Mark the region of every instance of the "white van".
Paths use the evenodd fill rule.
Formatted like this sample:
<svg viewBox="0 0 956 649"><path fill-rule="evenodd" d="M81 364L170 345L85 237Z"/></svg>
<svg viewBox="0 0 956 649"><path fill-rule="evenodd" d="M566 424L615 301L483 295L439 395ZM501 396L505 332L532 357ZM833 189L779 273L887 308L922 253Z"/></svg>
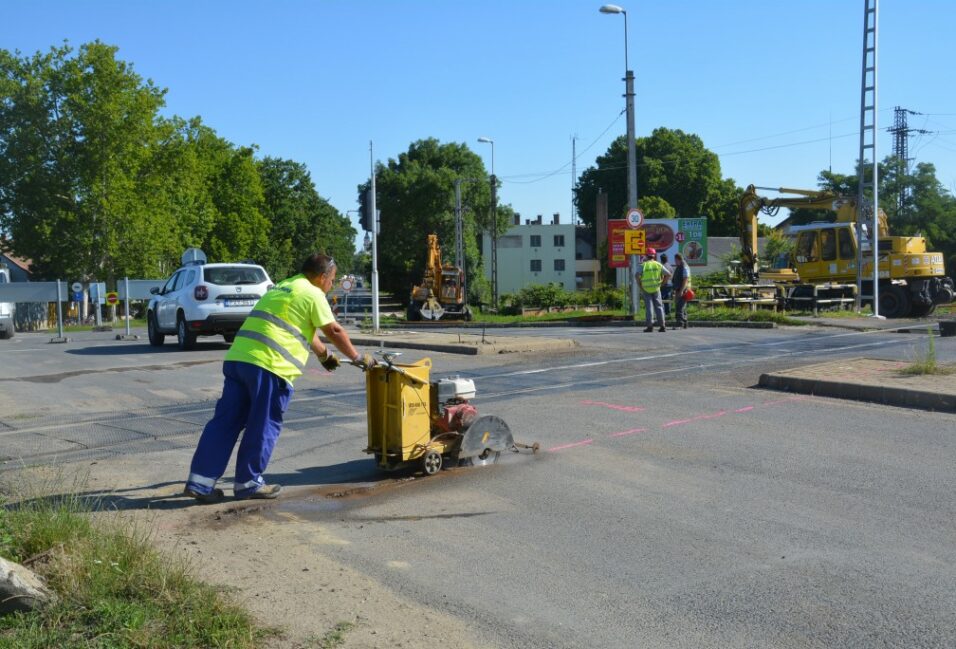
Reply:
<svg viewBox="0 0 956 649"><path fill-rule="evenodd" d="M7 302L0 302L0 339L8 339L13 337L14 333L14 329L15 303ZM8 284L11 280L9 270L6 265L0 264L0 284Z"/></svg>

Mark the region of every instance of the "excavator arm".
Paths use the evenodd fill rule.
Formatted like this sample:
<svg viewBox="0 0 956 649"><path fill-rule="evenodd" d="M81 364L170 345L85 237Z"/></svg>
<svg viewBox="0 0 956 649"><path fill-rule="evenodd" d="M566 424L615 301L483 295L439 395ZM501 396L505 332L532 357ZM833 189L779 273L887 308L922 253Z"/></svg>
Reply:
<svg viewBox="0 0 956 649"><path fill-rule="evenodd" d="M823 209L837 212L837 221L855 221L855 204L840 196L828 191L785 188L766 188L749 185L740 200L738 216L738 229L741 247L742 267L749 281L755 282L758 276L759 260L757 247L758 215L761 211L773 217L781 207L794 208ZM757 189L768 189L783 194L794 194L797 196L785 196L774 198L767 198L757 194ZM881 231L885 231L885 216L880 210L882 216Z"/></svg>

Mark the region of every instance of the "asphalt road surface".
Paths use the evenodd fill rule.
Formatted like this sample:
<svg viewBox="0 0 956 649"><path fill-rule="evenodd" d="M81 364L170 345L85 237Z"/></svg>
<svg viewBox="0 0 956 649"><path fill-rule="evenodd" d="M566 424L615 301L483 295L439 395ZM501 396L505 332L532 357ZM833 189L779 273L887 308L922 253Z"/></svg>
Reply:
<svg viewBox="0 0 956 649"><path fill-rule="evenodd" d="M506 419L519 442L540 442L543 451L534 456L508 454L495 466L452 469L423 480L410 473L381 475L365 453L365 398L362 374L345 366L334 377L314 368L300 380L267 478L293 489L275 505L275 524L294 518L313 522L342 543L327 543L322 550L407 597L468 621L480 641L495 647L956 647L956 416L759 390L754 387L761 372L853 356L912 360L926 344L924 335L804 328L767 330L703 329L644 334L638 329L610 329L516 330L512 334L577 337L582 347L568 354L467 357L407 351L402 359L433 358L434 376L458 374L476 379L478 411ZM223 343L201 341L195 352L151 348L143 341L113 341L108 334L73 334L73 343L49 345L47 336L21 334L0 346L0 454L5 472L24 464L105 461L117 456L142 456L144 485L182 479L199 430L218 397ZM956 361L954 339L936 339L939 361ZM166 464L149 462L159 456L180 462L182 475L170 476ZM307 489L335 484L337 498ZM142 507L140 500L116 498L117 506Z"/></svg>

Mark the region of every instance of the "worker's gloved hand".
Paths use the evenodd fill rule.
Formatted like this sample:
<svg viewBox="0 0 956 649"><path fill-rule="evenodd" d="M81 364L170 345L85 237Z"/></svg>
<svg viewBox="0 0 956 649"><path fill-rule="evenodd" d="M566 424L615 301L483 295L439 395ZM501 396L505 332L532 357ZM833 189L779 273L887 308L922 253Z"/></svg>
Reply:
<svg viewBox="0 0 956 649"><path fill-rule="evenodd" d="M377 361L370 354L366 353L359 358L352 361L352 364L361 369L366 371L377 365Z"/></svg>
<svg viewBox="0 0 956 649"><path fill-rule="evenodd" d="M320 361L324 369L330 372L332 372L339 368L341 363L331 350L326 350L326 355L324 359L320 358Z"/></svg>

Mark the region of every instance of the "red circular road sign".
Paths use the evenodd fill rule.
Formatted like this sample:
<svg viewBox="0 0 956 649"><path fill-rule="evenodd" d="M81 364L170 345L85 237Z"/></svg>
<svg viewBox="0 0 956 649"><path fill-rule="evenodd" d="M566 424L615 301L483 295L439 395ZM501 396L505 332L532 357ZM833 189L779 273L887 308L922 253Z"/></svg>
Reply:
<svg viewBox="0 0 956 649"><path fill-rule="evenodd" d="M627 226L632 229L640 228L644 222L644 215L642 211L636 207L627 211L626 218Z"/></svg>
<svg viewBox="0 0 956 649"><path fill-rule="evenodd" d="M107 304L113 305L119 302L118 292L108 292L105 297Z"/></svg>

